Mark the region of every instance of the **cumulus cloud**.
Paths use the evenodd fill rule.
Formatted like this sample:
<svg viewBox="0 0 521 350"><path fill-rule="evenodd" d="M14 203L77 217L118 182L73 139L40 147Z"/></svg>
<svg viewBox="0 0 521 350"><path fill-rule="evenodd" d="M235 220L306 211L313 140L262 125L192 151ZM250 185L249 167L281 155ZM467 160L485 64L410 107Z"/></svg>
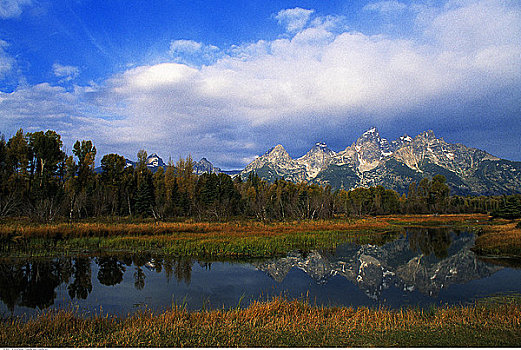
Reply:
<svg viewBox="0 0 521 350"><path fill-rule="evenodd" d="M410 12L423 17L418 21L419 31L414 37L396 39L385 35L369 35L345 28L344 21L333 16L310 19L313 10L293 9L280 11L275 18L292 33L275 39L237 45L219 52L219 58L209 64L193 65L179 61L136 67L115 75L101 86L70 93L48 86L39 87L47 92L31 102L30 91L0 95L0 109L7 113L15 107L30 110L43 109L46 122L64 123L71 122L66 115L77 115L75 121L84 127L84 131L104 130L92 133L111 151L145 148L166 157L192 155L196 158L205 156L223 168L240 167L244 162L277 143L282 143L299 156L315 141L326 141L339 149L350 144L362 128L375 124L411 133L414 128L464 128L468 129L489 124L501 131L508 131L519 117L521 94L521 8L516 3L497 0L466 0L431 9L428 22L423 11ZM209 45L185 40L172 42L170 49L173 55L198 55ZM110 117L95 119L92 107ZM68 109L71 104L82 106L79 112ZM48 94L48 104L42 96ZM483 103L492 99L495 103Z"/></svg>
<svg viewBox="0 0 521 350"><path fill-rule="evenodd" d="M52 67L53 69L53 74L57 77L61 79L61 81L69 81L74 79L78 76L80 72L79 68L75 66L71 66L63 65L56 63L54 63Z"/></svg>
<svg viewBox="0 0 521 350"><path fill-rule="evenodd" d="M7 18L12 18L20 16L23 10L23 7L28 6L32 4L32 0L0 0L0 18L6 19Z"/></svg>
<svg viewBox="0 0 521 350"><path fill-rule="evenodd" d="M279 24L284 26L288 32L293 33L298 31L304 28L308 22L312 13L315 11L313 10L309 10L297 7L292 9L287 9L279 11L275 17L278 21Z"/></svg>

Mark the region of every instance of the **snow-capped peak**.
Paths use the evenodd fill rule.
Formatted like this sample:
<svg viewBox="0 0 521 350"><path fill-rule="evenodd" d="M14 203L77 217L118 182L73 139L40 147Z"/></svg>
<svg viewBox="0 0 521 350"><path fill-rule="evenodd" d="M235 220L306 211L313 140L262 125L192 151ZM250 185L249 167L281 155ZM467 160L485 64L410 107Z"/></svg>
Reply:
<svg viewBox="0 0 521 350"><path fill-rule="evenodd" d="M370 129L363 133L363 135L376 134L374 133L378 134L378 131L376 127L371 127Z"/></svg>
<svg viewBox="0 0 521 350"><path fill-rule="evenodd" d="M412 137L408 136L410 135L404 134L404 135L399 137L400 141L405 142L411 142L413 140Z"/></svg>
<svg viewBox="0 0 521 350"><path fill-rule="evenodd" d="M286 151L282 145L281 144L277 144L277 145L266 152L266 154L269 154L275 152L280 152L282 151L286 152Z"/></svg>
<svg viewBox="0 0 521 350"><path fill-rule="evenodd" d="M164 166L164 162L155 152L147 157L146 163L148 167L160 167Z"/></svg>

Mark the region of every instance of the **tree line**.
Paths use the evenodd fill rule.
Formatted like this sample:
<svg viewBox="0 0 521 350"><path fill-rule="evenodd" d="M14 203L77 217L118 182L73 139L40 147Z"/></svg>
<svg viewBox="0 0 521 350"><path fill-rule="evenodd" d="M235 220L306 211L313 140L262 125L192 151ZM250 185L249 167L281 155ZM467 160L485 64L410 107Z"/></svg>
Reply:
<svg viewBox="0 0 521 350"><path fill-rule="evenodd" d="M55 220L112 217L152 217L156 220L167 220L184 218L221 221L237 218L250 218L260 220L326 219L341 215L348 216L430 213L500 213L513 205L519 211L521 200L519 195L507 196L484 196L474 197L452 196L444 176L438 175L411 183L405 195L381 186L332 191L331 187L305 183L292 183L281 178L270 184L252 173L244 181L238 176L233 178L225 174L210 174L194 175L192 158L180 159L175 163L169 161L165 169L160 168L153 174L146 164L147 154L143 149L137 153L137 164L127 167L125 158L115 153L104 155L101 160L101 172L95 172L94 167L97 151L91 140L75 141L70 155L64 151L60 135L51 130L26 133L21 129L7 141L0 137L0 217L28 217L37 221L50 222Z"/></svg>

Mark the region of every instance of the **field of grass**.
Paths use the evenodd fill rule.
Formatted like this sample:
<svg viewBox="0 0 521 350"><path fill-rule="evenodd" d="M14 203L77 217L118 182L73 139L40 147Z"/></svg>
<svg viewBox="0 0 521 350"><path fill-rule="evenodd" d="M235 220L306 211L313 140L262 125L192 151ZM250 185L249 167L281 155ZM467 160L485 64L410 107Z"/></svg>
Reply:
<svg viewBox="0 0 521 350"><path fill-rule="evenodd" d="M473 227L488 221L488 215L420 215L372 217L366 218L264 223L252 221L242 221L222 223L170 222L123 223L100 222L96 223L88 222L39 225L25 223L21 221L0 224L0 256L41 256L75 254L79 252L94 253L113 251L137 252L144 251L174 256L186 256L211 258L218 257L270 257L284 254L291 250L300 249L335 248L338 244L347 242L380 244L403 231L403 226L440 226Z"/></svg>
<svg viewBox="0 0 521 350"><path fill-rule="evenodd" d="M155 314L146 311L124 318L109 316L79 316L70 311L51 311L29 320L7 319L0 322L0 345L11 347L322 347L338 346L345 347L357 346L368 347L444 347L505 346L516 347L521 345L521 303L518 299L487 303L477 303L471 306L438 307L427 310L417 309L397 310L339 307L317 307L301 301L289 301L282 299L275 299L269 302L255 302L246 309L212 310L189 312L178 306L165 313Z"/></svg>

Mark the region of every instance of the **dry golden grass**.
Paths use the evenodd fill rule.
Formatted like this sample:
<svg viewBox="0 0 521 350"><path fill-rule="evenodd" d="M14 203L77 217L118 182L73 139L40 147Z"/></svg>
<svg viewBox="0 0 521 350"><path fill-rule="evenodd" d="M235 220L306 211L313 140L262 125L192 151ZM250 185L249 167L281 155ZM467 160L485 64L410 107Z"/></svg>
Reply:
<svg viewBox="0 0 521 350"><path fill-rule="evenodd" d="M482 254L497 255L510 255L521 256L521 228L517 228L515 222L511 222L498 225L491 225L484 227L484 232L476 240L475 247L475 251Z"/></svg>
<svg viewBox="0 0 521 350"><path fill-rule="evenodd" d="M218 310L190 312L178 307L161 314L142 312L123 319L108 316L80 317L71 312L61 311L47 313L29 321L5 320L0 326L0 343L5 346L16 347L146 347L282 347L377 346L381 347L398 346L521 346L521 306L517 301L501 304L433 308L426 311L421 309L403 310L379 310L364 308L355 309L347 307L315 307L301 301L289 301L278 298L268 302L255 302L245 309Z"/></svg>

